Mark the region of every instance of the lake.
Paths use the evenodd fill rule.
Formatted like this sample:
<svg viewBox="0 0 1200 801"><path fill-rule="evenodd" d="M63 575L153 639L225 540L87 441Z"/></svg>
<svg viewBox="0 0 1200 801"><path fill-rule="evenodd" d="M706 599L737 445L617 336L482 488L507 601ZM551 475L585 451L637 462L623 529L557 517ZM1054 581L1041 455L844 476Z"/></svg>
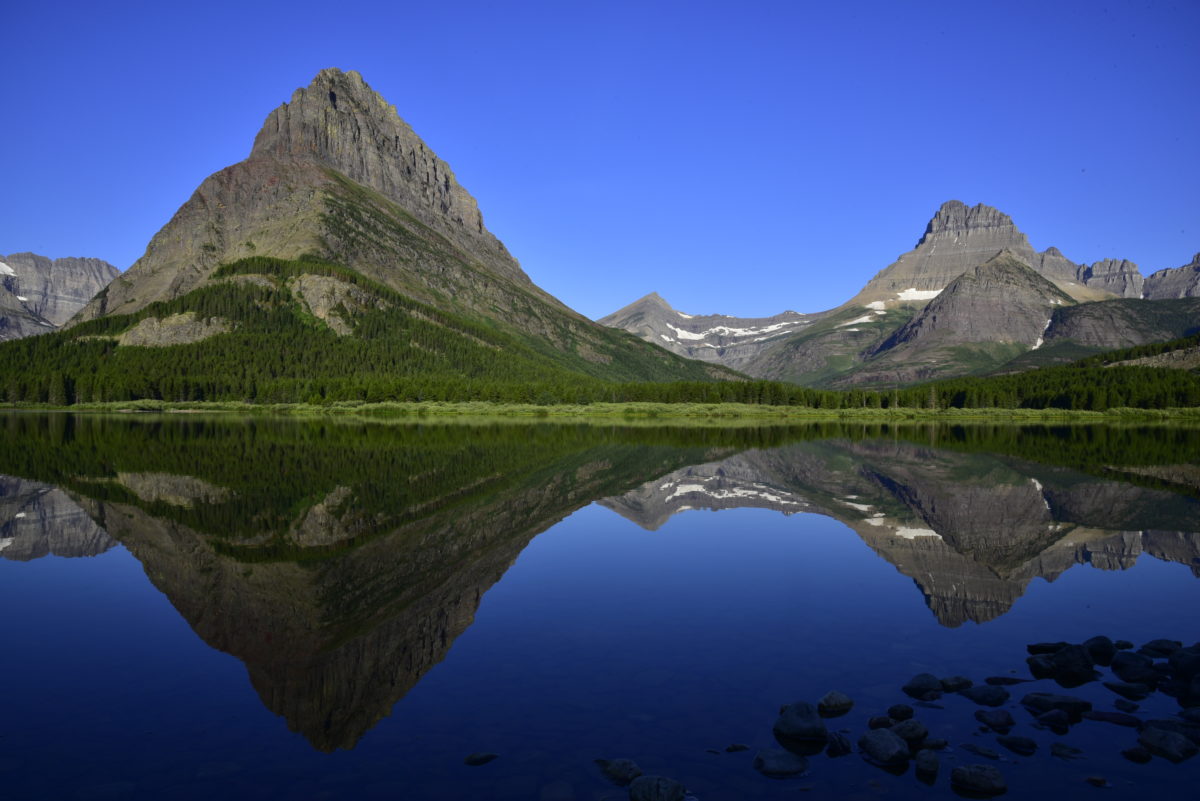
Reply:
<svg viewBox="0 0 1200 801"><path fill-rule="evenodd" d="M1200 781L1200 756L1175 764L1157 754L1145 765L1124 756L1150 728L1190 739L1199 730L1200 683L1171 651L1200 641L1200 430L1178 426L975 426L827 424L730 428L619 424L453 423L137 415L0 414L0 676L0 796L6 799L628 799L595 760L633 759L643 772L679 780L694 799L955 799L951 771L969 763L998 767L1013 799L1185 797ZM783 705L816 701L836 689L854 701L849 713L823 720L854 752L835 758L809 746L805 773L769 778L755 768L756 757L781 748L773 731ZM939 748L937 776L920 775L908 761L889 770L865 760L857 745L870 721L899 703L908 705ZM1080 643L1100 635L1122 642L1116 660L1093 640L1083 678L1065 680L1066 650L1028 663L1030 643ZM923 672L1008 694L994 707L952 691L906 693L901 688ZM1035 693L1061 693L1092 703L1085 717L1039 719L1020 701ZM1033 755L1014 754L975 715L1010 711L1011 734L1034 741ZM1140 667L1151 684L1131 702L1103 684Z"/></svg>

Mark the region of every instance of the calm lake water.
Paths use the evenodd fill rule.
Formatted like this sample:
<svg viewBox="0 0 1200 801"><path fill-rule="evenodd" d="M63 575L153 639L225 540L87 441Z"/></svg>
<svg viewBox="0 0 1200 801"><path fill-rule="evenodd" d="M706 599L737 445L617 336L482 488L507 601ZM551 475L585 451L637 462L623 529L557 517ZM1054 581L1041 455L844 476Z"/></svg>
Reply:
<svg viewBox="0 0 1200 801"><path fill-rule="evenodd" d="M973 716L985 708L954 692L919 704L900 690L916 673L1029 679L1027 643L1093 638L1200 641L1200 431L1174 427L814 426L731 429L519 424L465 425L10 414L0 416L0 677L0 797L7 799L625 799L629 792L607 780L594 760L625 758L684 783L694 799L955 799L949 776L957 764L992 763L1006 776L1010 798L1182 798L1200 781L1200 758L1135 764L1120 755L1139 741L1136 729L1087 718L1060 734L1039 725L1018 701L1029 692L1067 692L1110 712L1120 697L1096 680L1068 690L1049 678L1008 686L1014 733L1034 739L1039 749L1029 758L1009 752ZM771 780L752 768L756 752L779 747L771 731L783 703L815 701L832 689L852 697L853 711L826 724L855 742L892 704L910 703L933 737L949 741L933 785L869 765L860 755L811 757L805 776ZM1141 720L1180 719L1181 701L1155 691L1132 713ZM1074 760L1050 755L1055 742L1081 749ZM471 767L463 758L483 751L499 757ZM995 762L970 747L997 751Z"/></svg>

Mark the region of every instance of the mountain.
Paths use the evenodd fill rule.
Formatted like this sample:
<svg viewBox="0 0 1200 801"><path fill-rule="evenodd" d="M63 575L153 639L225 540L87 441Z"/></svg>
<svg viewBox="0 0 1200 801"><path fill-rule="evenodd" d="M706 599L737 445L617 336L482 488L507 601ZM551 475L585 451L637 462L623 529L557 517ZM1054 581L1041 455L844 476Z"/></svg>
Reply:
<svg viewBox="0 0 1200 801"><path fill-rule="evenodd" d="M14 339L48 332L63 325L120 273L108 262L92 258L63 258L52 260L36 254L25 252L0 257L0 340Z"/></svg>
<svg viewBox="0 0 1200 801"><path fill-rule="evenodd" d="M1200 253L1197 253L1190 263L1177 268L1164 269L1151 274L1145 281L1145 297L1149 299L1160 299L1194 297L1200 297Z"/></svg>
<svg viewBox="0 0 1200 801"><path fill-rule="evenodd" d="M100 555L116 544L64 491L54 486L0 474L0 558L16 561L28 561L52 554L59 557L84 557Z"/></svg>
<svg viewBox="0 0 1200 801"><path fill-rule="evenodd" d="M767 318L737 318L719 314L703 315L688 314L675 310L657 293L653 292L620 310L598 320L600 324L627 331L687 358L716 363L739 371L781 338L802 330L820 318L819 314L807 315L789 311Z"/></svg>
<svg viewBox="0 0 1200 801"><path fill-rule="evenodd" d="M439 158L357 73L327 69L268 116L247 158L208 177L150 242L143 256L80 311L63 334L24 349L0 350L0 366L10 400L120 400L151 398L190 400L352 400L421 399L570 400L581 382L738 379L742 376L716 365L697 363L585 318L534 285L500 241L487 230L476 202Z"/></svg>
<svg viewBox="0 0 1200 801"><path fill-rule="evenodd" d="M1025 350L1041 348L1057 307L1074 304L1067 294L1016 257L1011 251L1003 251L982 264L969 269L957 277L911 320L866 354L866 363L852 378L857 383L880 382L903 384L948 373L960 373L967 363L997 367Z"/></svg>
<svg viewBox="0 0 1200 801"><path fill-rule="evenodd" d="M1142 278L1135 265L1129 261L1107 260L1088 266L1072 263L1054 246L1042 252L1035 251L1009 215L984 204L969 207L957 200L950 200L941 206L930 221L917 245L875 276L846 304L872 308L871 304L890 304L931 299L962 273L1007 250L1037 273L1054 283L1077 300L1096 300L1114 296L1141 297Z"/></svg>
<svg viewBox="0 0 1200 801"><path fill-rule="evenodd" d="M1188 336L1197 328L1200 303L1184 299L1200 265L1156 273L1154 280L1144 279L1132 261L1110 258L1087 265L1073 263L1054 247L1036 252L1009 216L982 203L973 207L950 200L937 210L915 248L873 277L851 300L832 310L813 314L792 313L750 322L740 339L729 338L729 319L716 314L699 318L673 311L655 293L599 321L631 332L680 353L732 367L752 377L785 381L812 387L897 386L921 380L1014 371L1067 362L1101 351ZM1150 302L1142 299L1144 290L1147 298L1177 298ZM765 330L774 321L789 323Z"/></svg>

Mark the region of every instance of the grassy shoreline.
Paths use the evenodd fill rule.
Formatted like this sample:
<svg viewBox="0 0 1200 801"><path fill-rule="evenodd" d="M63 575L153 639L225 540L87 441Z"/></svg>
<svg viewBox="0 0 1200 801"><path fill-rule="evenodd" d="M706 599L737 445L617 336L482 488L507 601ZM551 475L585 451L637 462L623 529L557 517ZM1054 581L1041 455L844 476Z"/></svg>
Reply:
<svg viewBox="0 0 1200 801"><path fill-rule="evenodd" d="M876 421L999 422L1104 422L1139 421L1200 422L1200 407L1161 409L1114 408L1103 412L1059 409L960 409L892 408L823 409L807 407L740 404L654 403L600 403L584 405L546 405L475 402L342 402L326 405L300 403L278 404L258 404L242 402L173 402L143 400L55 406L44 404L0 404L0 410L85 413L235 413L274 416L360 416L378 418L448 419L457 418L575 421L675 420L724 424L742 422L767 423L843 420Z"/></svg>

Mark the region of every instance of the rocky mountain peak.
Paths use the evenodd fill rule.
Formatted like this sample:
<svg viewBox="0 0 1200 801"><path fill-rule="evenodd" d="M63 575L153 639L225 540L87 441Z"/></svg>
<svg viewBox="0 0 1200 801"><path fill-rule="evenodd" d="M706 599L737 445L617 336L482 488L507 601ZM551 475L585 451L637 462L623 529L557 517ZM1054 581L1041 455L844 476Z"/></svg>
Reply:
<svg viewBox="0 0 1200 801"><path fill-rule="evenodd" d="M1144 297L1153 300L1193 297L1200 297L1200 253L1197 253L1189 263L1176 268L1170 268L1157 271L1146 278L1144 282Z"/></svg>
<svg viewBox="0 0 1200 801"><path fill-rule="evenodd" d="M942 204L928 224L918 246L937 234L959 234L975 231L989 230L1010 235L1014 241L1025 241L1025 236L1016 227L1011 217L996 209L981 203L971 208L959 200L951 200Z"/></svg>
<svg viewBox="0 0 1200 801"><path fill-rule="evenodd" d="M364 81L359 73L331 68L320 71L308 86L295 90L291 99L271 112L255 139L250 159L263 158L308 161L332 168L352 180L373 189L417 216L420 220L470 249L484 249L505 260L512 260L503 246L486 228L475 200L457 181L450 167L433 153L387 101ZM528 282L528 278L519 270L509 270L509 277Z"/></svg>

